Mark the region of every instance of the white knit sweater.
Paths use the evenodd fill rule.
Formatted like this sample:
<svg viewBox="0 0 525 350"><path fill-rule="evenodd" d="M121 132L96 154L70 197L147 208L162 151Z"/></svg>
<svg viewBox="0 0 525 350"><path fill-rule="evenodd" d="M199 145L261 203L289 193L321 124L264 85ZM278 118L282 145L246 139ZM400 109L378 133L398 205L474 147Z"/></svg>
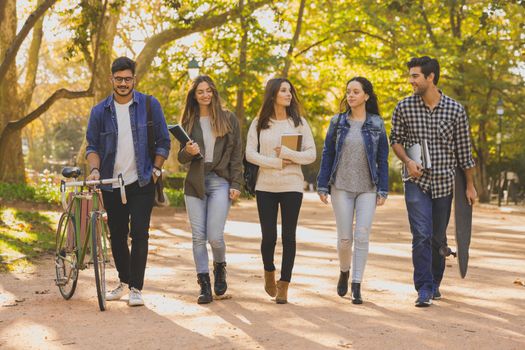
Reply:
<svg viewBox="0 0 525 350"><path fill-rule="evenodd" d="M249 162L260 166L256 186L256 190L270 192L303 192L303 185L304 179L301 166L314 162L316 158L316 149L311 130L306 120L302 117L302 123L297 127L295 127L292 119L280 120L271 119L269 125L268 129L261 130L260 137L260 151L257 153L257 131L256 129L258 118L255 118L252 122L248 132L246 150L246 157ZM295 151L283 146L279 158L276 154L275 148L281 145L281 134L302 133L302 146L301 151ZM283 159L291 160L295 164L283 166Z"/></svg>

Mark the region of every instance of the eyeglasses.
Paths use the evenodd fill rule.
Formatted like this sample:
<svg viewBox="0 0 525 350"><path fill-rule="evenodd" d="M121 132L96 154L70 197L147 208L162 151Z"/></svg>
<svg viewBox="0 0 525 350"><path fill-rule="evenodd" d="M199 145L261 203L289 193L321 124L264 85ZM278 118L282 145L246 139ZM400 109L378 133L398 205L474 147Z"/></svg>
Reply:
<svg viewBox="0 0 525 350"><path fill-rule="evenodd" d="M133 81L134 79L134 77L113 77L113 80L118 83L123 83L121 82L129 83Z"/></svg>

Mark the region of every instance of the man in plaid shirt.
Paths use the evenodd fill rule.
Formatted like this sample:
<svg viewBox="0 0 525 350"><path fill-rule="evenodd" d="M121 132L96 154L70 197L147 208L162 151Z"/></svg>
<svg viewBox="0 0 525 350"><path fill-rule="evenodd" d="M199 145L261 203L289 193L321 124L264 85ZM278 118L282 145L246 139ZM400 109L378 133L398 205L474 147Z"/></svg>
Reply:
<svg viewBox="0 0 525 350"><path fill-rule="evenodd" d="M445 258L439 251L447 246L446 231L450 217L455 170L458 165L464 170L467 181L466 197L470 204L474 204L477 194L473 183L474 161L472 157L468 118L462 105L442 93L436 86L439 79L439 65L438 60L426 56L419 58L412 58L407 64L409 71L409 79L415 94L400 101L393 112L392 127L390 140L394 153L405 165L408 175L404 180L405 198L412 235L412 257L414 268L414 282L418 295L415 305L419 307L429 306L433 300L441 297L439 290L445 267ZM431 164L430 168L424 169L419 160L410 159L405 150L416 144L423 146L424 141L428 144Z"/></svg>

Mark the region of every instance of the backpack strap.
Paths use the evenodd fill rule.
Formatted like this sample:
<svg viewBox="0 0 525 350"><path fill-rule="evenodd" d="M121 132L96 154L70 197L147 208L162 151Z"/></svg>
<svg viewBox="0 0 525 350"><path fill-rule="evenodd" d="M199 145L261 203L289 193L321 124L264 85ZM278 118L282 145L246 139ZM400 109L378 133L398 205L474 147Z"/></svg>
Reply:
<svg viewBox="0 0 525 350"><path fill-rule="evenodd" d="M154 163L155 157L155 137L153 125L153 120L151 108L151 100L152 96L147 94L146 99L147 125L147 129L148 149L152 164ZM157 192L156 201L163 203L165 202L165 199L163 191L163 187L162 174L157 180L155 188L156 192Z"/></svg>
<svg viewBox="0 0 525 350"><path fill-rule="evenodd" d="M258 131L257 134L257 153L261 152L260 151L260 131Z"/></svg>
<svg viewBox="0 0 525 350"><path fill-rule="evenodd" d="M152 162L154 161L155 157L155 138L153 126L153 120L151 108L151 95L147 95L146 97L146 101L147 123L147 130L148 148L150 157Z"/></svg>

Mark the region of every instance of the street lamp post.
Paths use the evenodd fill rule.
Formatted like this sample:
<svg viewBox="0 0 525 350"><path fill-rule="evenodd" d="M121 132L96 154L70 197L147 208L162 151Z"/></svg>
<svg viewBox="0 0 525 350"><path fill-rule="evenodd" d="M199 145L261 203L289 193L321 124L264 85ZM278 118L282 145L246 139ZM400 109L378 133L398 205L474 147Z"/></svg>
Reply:
<svg viewBox="0 0 525 350"><path fill-rule="evenodd" d="M499 127L497 135L496 141L498 148L498 207L502 206L501 205L502 190L501 175L502 170L501 167L501 153L502 131L502 122L504 111L503 102L502 98L499 98L496 111L499 119Z"/></svg>
<svg viewBox="0 0 525 350"><path fill-rule="evenodd" d="M198 62L195 58L193 58L189 61L188 66L188 74L190 79L193 80L198 76L199 76L199 70L200 68Z"/></svg>

